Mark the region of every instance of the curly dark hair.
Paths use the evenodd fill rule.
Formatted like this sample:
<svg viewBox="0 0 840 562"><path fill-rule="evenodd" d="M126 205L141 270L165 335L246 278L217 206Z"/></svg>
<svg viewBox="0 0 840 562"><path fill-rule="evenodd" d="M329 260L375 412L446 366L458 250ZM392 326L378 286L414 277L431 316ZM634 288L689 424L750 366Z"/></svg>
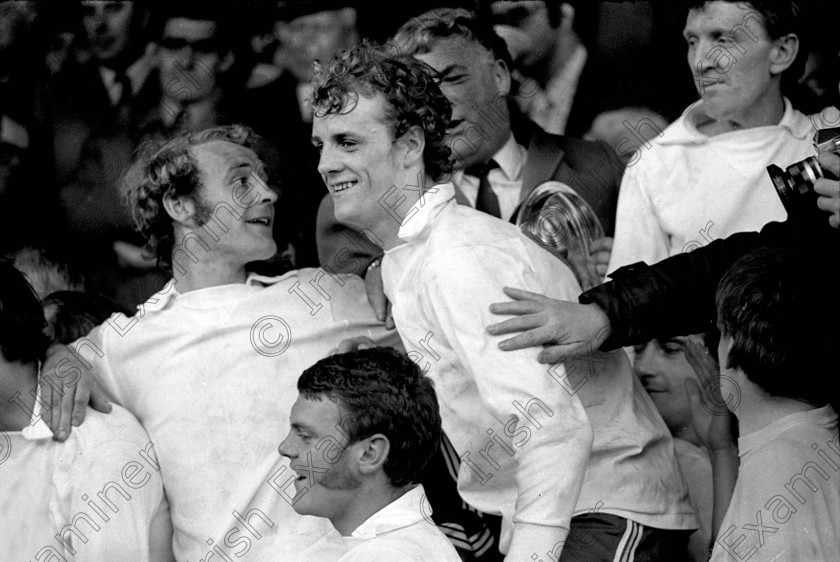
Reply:
<svg viewBox="0 0 840 562"><path fill-rule="evenodd" d="M321 360L303 372L297 383L299 393L306 399L320 399L325 397L337 403L346 413L347 423L342 426L349 434L351 443L378 433L385 435L390 443L390 451L383 470L395 488L418 482L419 475L439 445L442 433L438 402L431 380L423 375L418 366L404 355L391 348L379 347L330 356Z"/></svg>
<svg viewBox="0 0 840 562"><path fill-rule="evenodd" d="M11 261L0 258L0 351L7 362L30 363L41 360L50 342L49 337L43 332L46 325L41 302L23 274L15 268Z"/></svg>
<svg viewBox="0 0 840 562"><path fill-rule="evenodd" d="M435 182L444 181L452 171L451 150L444 143L444 136L451 117L451 106L439 88L434 70L424 63L411 57L399 54L390 49L368 42L364 42L349 49L338 51L328 63L317 68L313 80L312 108L316 117L348 113L354 109L359 95L372 99L378 94L383 95L387 103L385 119L392 127L394 139L399 139L413 126L422 127L425 137L424 160L426 171Z"/></svg>
<svg viewBox="0 0 840 562"><path fill-rule="evenodd" d="M831 284L813 265L794 252L777 248L761 248L744 255L730 268L721 280L716 297L718 324L722 337L733 339L725 367L741 369L748 378L771 395L799 399L815 404L825 404L831 387L826 380L836 368L837 358L836 346L840 338L840 325L836 320L840 315L840 306L829 285L819 288L819 279Z"/></svg>
<svg viewBox="0 0 840 562"><path fill-rule="evenodd" d="M171 268L171 254L175 243L173 223L163 204L164 195L191 197L201 208L200 189L202 185L201 173L191 148L205 143L220 140L251 148L256 135L245 125L231 125L207 129L193 133L183 133L167 138L152 138L143 143L138 150L138 157L124 178L123 195L137 229L147 241L144 248L150 255L156 258L159 266L167 270Z"/></svg>

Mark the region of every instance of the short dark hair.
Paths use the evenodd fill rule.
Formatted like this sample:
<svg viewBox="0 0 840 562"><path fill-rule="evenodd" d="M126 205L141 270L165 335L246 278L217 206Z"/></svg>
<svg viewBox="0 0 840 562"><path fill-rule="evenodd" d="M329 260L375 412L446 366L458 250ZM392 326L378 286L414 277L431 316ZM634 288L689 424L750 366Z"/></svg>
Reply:
<svg viewBox="0 0 840 562"><path fill-rule="evenodd" d="M805 33L807 25L805 5L801 1L770 0L754 0L743 2L735 0L721 0L728 3L747 4L751 7L761 16L762 22L771 40L775 40L788 34L795 34L799 40L799 51L795 60L782 76L782 92L786 91L795 86L799 78L804 72L808 56L807 39L808 33ZM702 9L713 0L688 0L688 9Z"/></svg>
<svg viewBox="0 0 840 562"><path fill-rule="evenodd" d="M818 280L825 277L817 272L814 265L792 251L775 248L759 248L740 258L722 278L716 296L719 329L722 337L733 339L726 367L741 369L750 380L771 395L804 400L814 404L825 404L830 387L824 381L836 367L837 347L840 335L838 300L829 287L821 290Z"/></svg>
<svg viewBox="0 0 840 562"><path fill-rule="evenodd" d="M196 146L217 140L229 142L250 148L256 139L252 130L244 125L232 125L207 129L193 133L182 133L166 138L153 138L146 141L138 150L139 156L126 175L123 184L124 196L136 228L146 238L145 250L156 258L159 266L169 270L171 266L171 254L175 244L173 223L163 204L164 196L168 194L192 198L197 203L201 203L200 190L203 184L197 161L191 149Z"/></svg>
<svg viewBox="0 0 840 562"><path fill-rule="evenodd" d="M298 381L298 392L306 399L328 398L345 410L347 423L342 425L348 433L351 443L378 433L385 435L390 443L390 451L384 466L384 472L394 487L400 487L417 482L421 472L439 445L441 437L441 421L436 394L430 379L422 375L418 366L404 355L391 348L379 347L330 356L321 360L303 372Z"/></svg>
<svg viewBox="0 0 840 562"><path fill-rule="evenodd" d="M317 67L313 80L312 108L316 117L323 117L330 114L348 113L354 109L360 95L370 99L381 93L387 102L385 120L392 127L394 139L400 139L413 125L423 128L425 137L424 160L426 171L433 180L442 181L452 172L451 150L444 142L444 136L451 117L451 106L437 85L436 74L429 66L409 56L403 55L369 42L364 42L349 49L339 51L323 66Z"/></svg>
<svg viewBox="0 0 840 562"><path fill-rule="evenodd" d="M42 306L40 301L22 273L16 269L9 260L0 259L0 351L7 362L31 363L42 359L49 344L49 338L43 331L46 325Z"/></svg>
<svg viewBox="0 0 840 562"><path fill-rule="evenodd" d="M87 335L92 329L106 321L114 313L121 313L131 317L131 312L109 297L97 293L77 291L57 291L48 295L43 302L44 308L55 306L55 312L51 314L47 321L51 329L53 343L69 344Z"/></svg>

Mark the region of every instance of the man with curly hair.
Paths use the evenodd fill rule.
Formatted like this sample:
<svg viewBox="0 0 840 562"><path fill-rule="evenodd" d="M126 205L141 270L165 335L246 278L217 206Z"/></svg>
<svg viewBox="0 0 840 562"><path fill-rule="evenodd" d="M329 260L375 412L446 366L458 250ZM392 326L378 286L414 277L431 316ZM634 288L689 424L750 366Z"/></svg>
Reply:
<svg viewBox="0 0 840 562"><path fill-rule="evenodd" d="M279 447L279 453L290 458L293 469L309 465L301 461L310 455L326 460L323 473L300 469L294 488L303 491L294 506L298 513L328 518L342 535L350 551L340 562L369 562L377 560L392 562L457 562L461 560L453 546L429 518L429 505L422 485L418 484L421 472L437 448L441 437L441 421L435 392L431 382L410 359L390 348L373 348L335 355L321 360L304 372L298 380L298 398L290 412L291 430Z"/></svg>
<svg viewBox="0 0 840 562"><path fill-rule="evenodd" d="M516 222L520 205L535 188L547 181L558 181L566 184L589 205L603 226L606 236L612 236L618 190L624 166L606 145L548 133L519 113L513 100L520 85L511 77L512 62L505 43L487 22L461 8L439 8L411 19L398 30L391 43L393 49L427 63L437 72L440 88L452 107L452 117L445 133L445 145L451 149L454 167L451 178L458 203L479 209L507 221ZM378 264L383 250L336 220L330 197L322 200L316 232L320 262L336 271L355 273L365 278L371 302L380 318L386 319L387 305L382 292ZM611 241L605 238L593 245L593 261L606 265Z"/></svg>
<svg viewBox="0 0 840 562"><path fill-rule="evenodd" d="M325 520L298 516L292 508L294 476L276 450L276 430L288 431L288 412L294 402L296 377L316 358L324 356L345 337L365 335L379 341L386 333L367 305L361 280L327 275L323 270L303 269L272 278L250 272L249 263L270 258L277 251L272 236L275 194L266 184L262 164L250 147L251 131L239 125L177 136L144 148L127 178L126 195L132 215L150 250L162 265L171 267L172 280L138 309L134 317L115 315L54 359L44 367L54 384L46 386L55 432L61 440L69 430L68 409L57 419L59 401L87 403L86 389L96 380L109 398L135 414L153 439L172 512L175 556L182 560L251 556L255 559L271 559L282 551L295 560L322 560L339 557L346 551L340 537ZM79 381L73 385L67 372L77 368Z"/></svg>
<svg viewBox="0 0 840 562"><path fill-rule="evenodd" d="M337 218L377 236L385 252L381 270L386 294L394 304L394 319L407 350L421 345L427 353L423 368L436 383L444 429L459 455L458 489L463 499L481 512L502 517L499 549L510 561L579 556L585 550L589 560L651 552L678 560L695 521L673 454L670 435L621 352L568 359L544 371L530 353L504 353L486 330L490 304L512 281L568 299L581 291L570 269L525 236L518 228L456 203L454 186L447 182L450 167L445 140L451 108L435 82L433 71L421 61L364 44L339 54L315 75L313 98L313 143L320 151L319 170L333 198Z"/></svg>

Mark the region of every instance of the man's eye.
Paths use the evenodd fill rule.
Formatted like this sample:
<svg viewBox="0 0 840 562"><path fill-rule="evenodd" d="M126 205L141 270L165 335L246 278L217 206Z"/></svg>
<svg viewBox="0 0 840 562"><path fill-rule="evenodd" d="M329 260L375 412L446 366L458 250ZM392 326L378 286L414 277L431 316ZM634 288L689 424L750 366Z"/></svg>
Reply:
<svg viewBox="0 0 840 562"><path fill-rule="evenodd" d="M313 143L313 148L319 152L317 153L321 153L323 146L322 144L317 144Z"/></svg>
<svg viewBox="0 0 840 562"><path fill-rule="evenodd" d="M448 76L443 79L443 82L452 84L459 83L463 81L467 78L467 75L463 74L459 75L452 75Z"/></svg>
<svg viewBox="0 0 840 562"><path fill-rule="evenodd" d="M683 350L681 346L677 345L664 345L662 348L664 352L670 355L681 353L683 352Z"/></svg>
<svg viewBox="0 0 840 562"><path fill-rule="evenodd" d="M342 141L340 144L341 147L346 148L353 148L358 144L352 141Z"/></svg>

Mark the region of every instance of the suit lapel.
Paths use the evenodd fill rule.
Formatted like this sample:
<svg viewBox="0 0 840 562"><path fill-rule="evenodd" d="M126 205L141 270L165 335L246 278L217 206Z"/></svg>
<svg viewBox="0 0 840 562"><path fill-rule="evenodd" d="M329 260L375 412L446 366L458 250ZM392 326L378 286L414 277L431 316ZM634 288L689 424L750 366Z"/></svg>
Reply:
<svg viewBox="0 0 840 562"><path fill-rule="evenodd" d="M528 147L525 164L523 168L522 183L520 195L520 202L524 200L531 191L538 185L553 178L564 156L564 151L558 148L556 143L547 142L547 137L542 131L534 129Z"/></svg>

